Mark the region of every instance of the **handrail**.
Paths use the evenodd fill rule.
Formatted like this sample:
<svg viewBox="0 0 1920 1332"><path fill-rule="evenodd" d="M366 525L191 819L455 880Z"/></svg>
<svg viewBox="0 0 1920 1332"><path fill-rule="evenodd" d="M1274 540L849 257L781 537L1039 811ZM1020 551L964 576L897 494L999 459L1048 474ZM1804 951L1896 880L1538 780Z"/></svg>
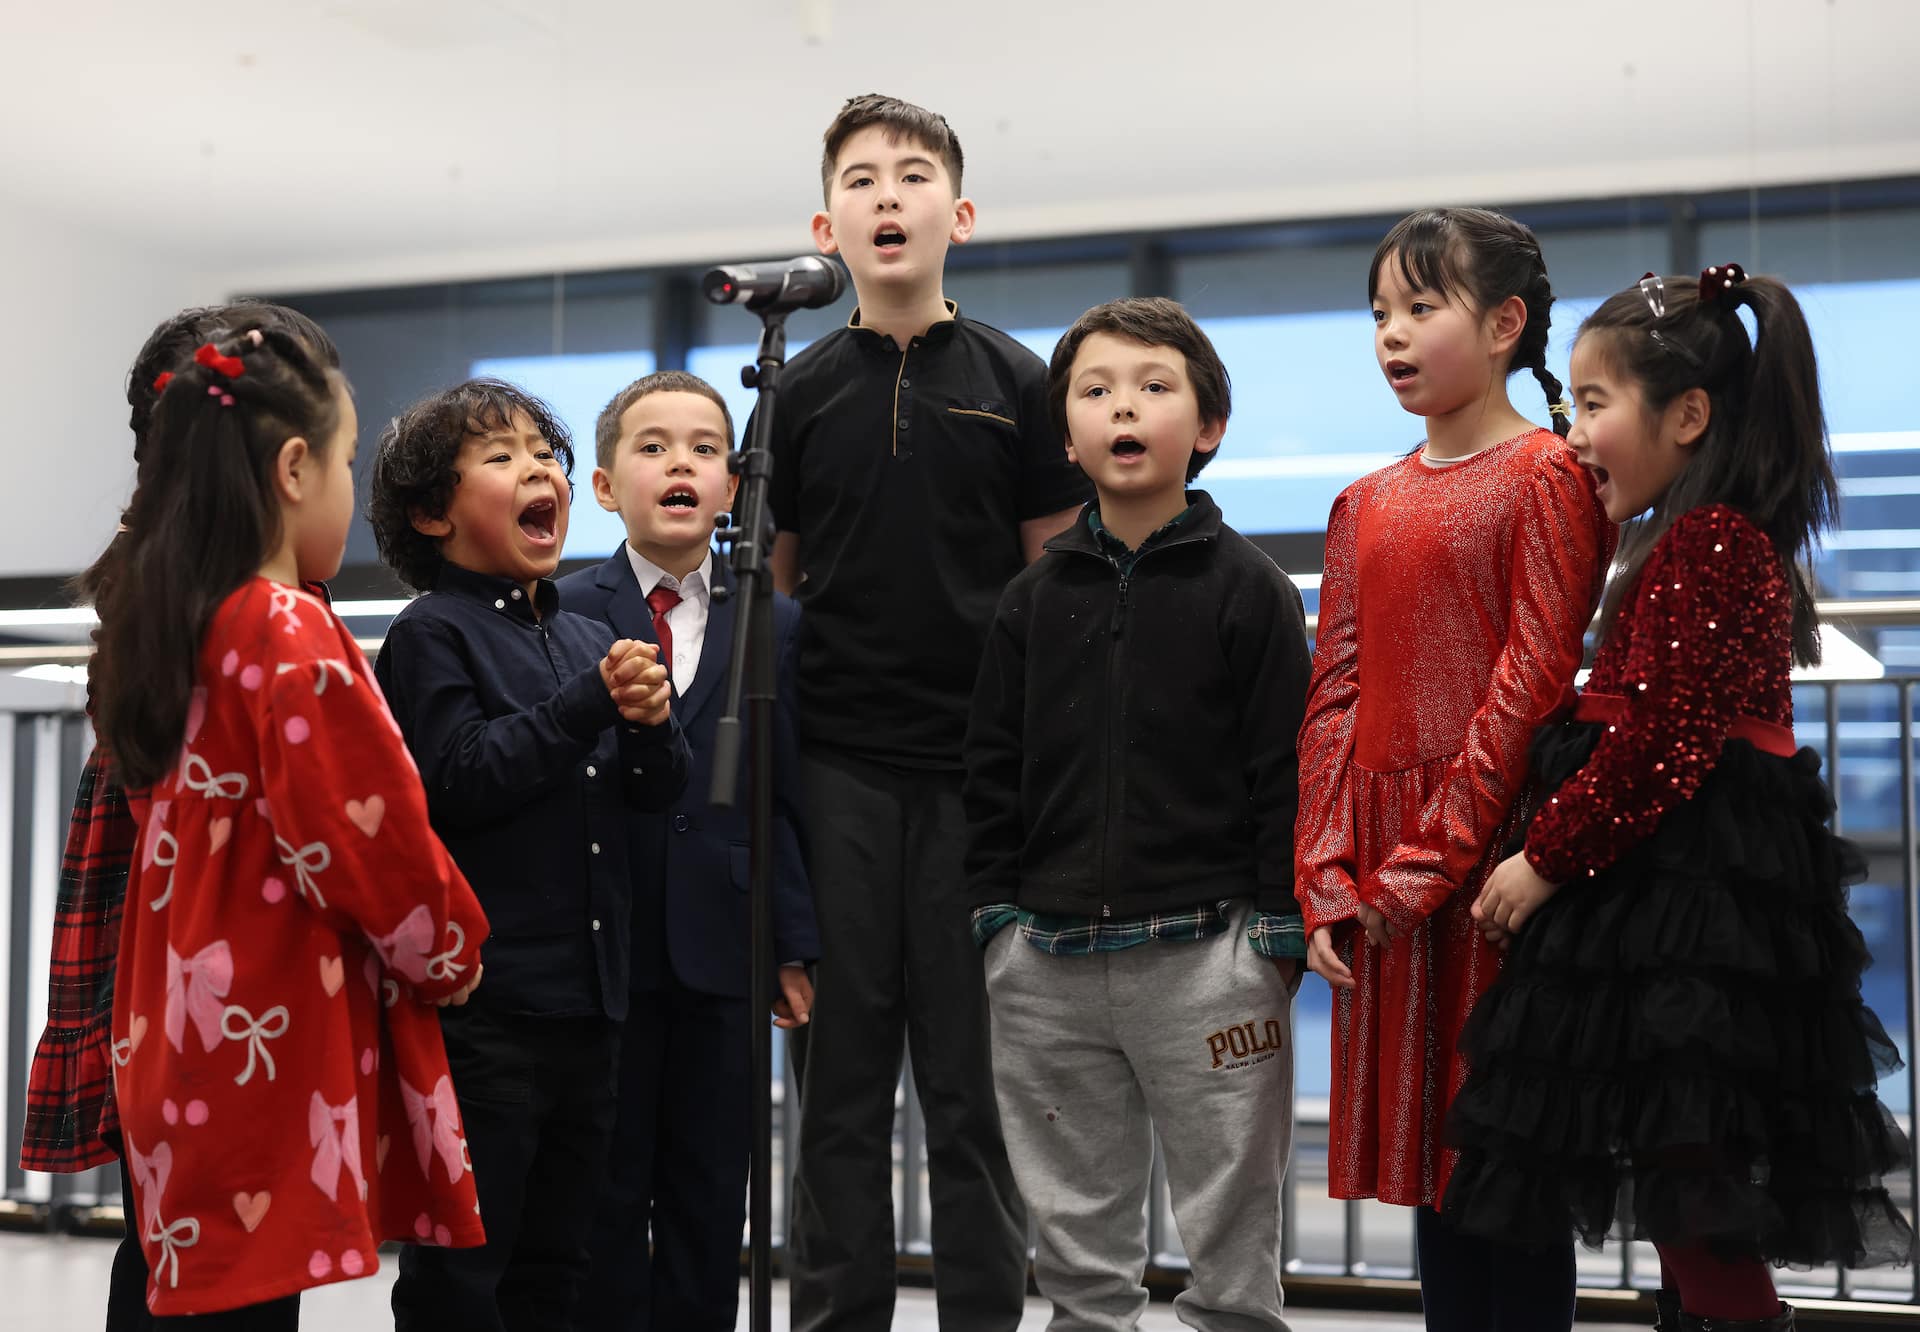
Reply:
<svg viewBox="0 0 1920 1332"><path fill-rule="evenodd" d="M1920 598L1882 598L1873 599L1822 600L1816 603L1820 618L1826 622L1844 624L1856 629L1920 626ZM21 668L42 665L85 665L92 653L92 644L0 644L0 668ZM356 639L359 646L370 655L377 653L383 639L365 637ZM1317 614L1305 616L1307 630L1310 635L1317 630Z"/></svg>

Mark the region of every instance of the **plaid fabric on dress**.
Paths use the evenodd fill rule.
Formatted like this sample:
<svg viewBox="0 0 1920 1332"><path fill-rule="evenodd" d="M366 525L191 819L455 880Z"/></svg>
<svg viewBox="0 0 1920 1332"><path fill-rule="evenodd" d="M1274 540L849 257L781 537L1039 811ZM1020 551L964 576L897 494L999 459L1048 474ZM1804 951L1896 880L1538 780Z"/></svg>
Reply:
<svg viewBox="0 0 1920 1332"><path fill-rule="evenodd" d="M101 749L96 748L83 767L69 824L53 930L47 1025L31 1062L20 1163L23 1169L70 1174L115 1160L101 1134L118 1129L109 1045L115 971L128 874L138 832L124 793Z"/></svg>

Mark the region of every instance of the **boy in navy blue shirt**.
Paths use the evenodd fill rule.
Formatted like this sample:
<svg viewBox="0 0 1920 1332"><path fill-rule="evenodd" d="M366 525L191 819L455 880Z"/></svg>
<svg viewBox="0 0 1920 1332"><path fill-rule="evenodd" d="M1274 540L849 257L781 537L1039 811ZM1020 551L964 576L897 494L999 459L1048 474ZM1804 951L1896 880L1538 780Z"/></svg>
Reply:
<svg viewBox="0 0 1920 1332"><path fill-rule="evenodd" d="M489 1242L478 1250L409 1246L392 1296L397 1329L568 1327L588 1265L587 1240L594 1190L612 1131L620 1030L627 1008L631 890L627 859L627 809L661 807L678 797L687 779L688 749L670 713L670 686L651 646L616 641L604 625L562 611L550 576L560 559L571 498L568 432L538 400L500 381L474 380L414 405L384 432L376 459L370 514L383 557L406 582L427 592L395 617L375 669L422 776L433 824L478 895L492 925L484 984L467 1007L444 1010L443 1030Z"/></svg>
<svg viewBox="0 0 1920 1332"><path fill-rule="evenodd" d="M669 370L644 377L617 393L598 418L593 486L601 507L621 514L628 539L606 562L560 580L561 606L607 622L618 635L658 646L673 678L675 712L688 737L694 764L686 793L668 811L635 819L632 997L624 1035L615 1144L602 1181L582 1325L598 1332L732 1332L737 1318L740 1249L748 1176L752 1082L750 988L749 837L744 770L736 804L727 810L710 805L711 761L736 622L733 578L710 544L717 516L731 507L738 482L727 467L734 432L724 400L705 380ZM799 608L776 595L772 625L780 664L774 743L774 948L780 962L773 1019L784 1029L807 1023L813 995L805 967L820 951L801 845L793 664Z"/></svg>

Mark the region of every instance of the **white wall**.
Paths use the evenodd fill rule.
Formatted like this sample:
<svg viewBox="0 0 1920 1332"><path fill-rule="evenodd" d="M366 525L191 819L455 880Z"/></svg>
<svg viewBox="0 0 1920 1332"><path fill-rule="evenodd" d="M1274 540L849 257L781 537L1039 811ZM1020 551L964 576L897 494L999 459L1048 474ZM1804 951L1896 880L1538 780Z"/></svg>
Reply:
<svg viewBox="0 0 1920 1332"><path fill-rule="evenodd" d="M6 462L8 512L0 527L0 577L69 572L85 567L110 537L133 477L124 387L128 366L154 324L183 306L222 298L216 281L155 251L139 249L63 219L0 197L0 402L7 404L0 454Z"/></svg>

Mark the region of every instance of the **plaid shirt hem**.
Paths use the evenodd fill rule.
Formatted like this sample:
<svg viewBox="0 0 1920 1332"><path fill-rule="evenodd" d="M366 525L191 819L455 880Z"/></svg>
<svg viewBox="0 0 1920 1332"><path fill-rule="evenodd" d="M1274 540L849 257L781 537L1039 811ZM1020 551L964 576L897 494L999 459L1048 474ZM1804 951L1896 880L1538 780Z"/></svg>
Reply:
<svg viewBox="0 0 1920 1332"><path fill-rule="evenodd" d="M69 825L53 927L47 1026L30 1065L20 1165L27 1170L72 1174L115 1159L101 1136L118 1129L109 1050L114 977L125 891L138 831L125 797L98 747L82 770Z"/></svg>
<svg viewBox="0 0 1920 1332"><path fill-rule="evenodd" d="M1229 900L1177 912L1155 913L1118 920L1036 913L1003 902L973 909L972 930L976 944L984 948L999 931L1011 925L1018 929L1022 940L1047 953L1060 956L1080 956L1120 951L1154 941L1185 942L1207 939L1226 931L1233 902ZM1255 910L1247 920L1248 940L1255 953L1272 958L1304 958L1305 942L1301 919Z"/></svg>

